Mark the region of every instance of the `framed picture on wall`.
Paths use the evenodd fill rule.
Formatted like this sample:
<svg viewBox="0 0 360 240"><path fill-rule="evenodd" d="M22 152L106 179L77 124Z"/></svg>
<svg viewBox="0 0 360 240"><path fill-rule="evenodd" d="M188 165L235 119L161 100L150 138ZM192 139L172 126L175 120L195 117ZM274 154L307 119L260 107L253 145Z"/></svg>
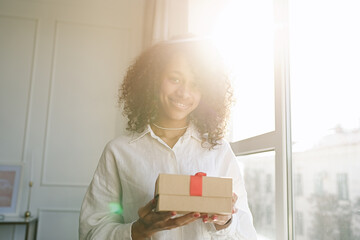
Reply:
<svg viewBox="0 0 360 240"><path fill-rule="evenodd" d="M0 215L17 215L18 211L17 206L18 206L19 194L21 179L21 175L22 165L10 165L0 164Z"/></svg>

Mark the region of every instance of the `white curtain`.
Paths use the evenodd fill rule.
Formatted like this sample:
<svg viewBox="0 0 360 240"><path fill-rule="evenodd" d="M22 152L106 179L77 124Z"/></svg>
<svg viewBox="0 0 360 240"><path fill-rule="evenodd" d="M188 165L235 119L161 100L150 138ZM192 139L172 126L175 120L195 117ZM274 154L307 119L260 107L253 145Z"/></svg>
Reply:
<svg viewBox="0 0 360 240"><path fill-rule="evenodd" d="M187 33L188 29L188 0L146 0L145 10L144 37L144 48L148 47L159 41L167 40L174 36Z"/></svg>

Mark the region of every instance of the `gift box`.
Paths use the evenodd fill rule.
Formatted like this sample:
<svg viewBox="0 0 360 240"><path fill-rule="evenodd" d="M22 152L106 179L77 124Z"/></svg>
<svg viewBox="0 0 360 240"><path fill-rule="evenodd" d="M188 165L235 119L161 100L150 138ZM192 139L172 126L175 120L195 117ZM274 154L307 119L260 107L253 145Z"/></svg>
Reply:
<svg viewBox="0 0 360 240"><path fill-rule="evenodd" d="M196 212L205 213L228 214L232 213L232 178L208 177L203 173L198 173L194 176L186 175L164 174L159 174L156 182L155 193L158 198L157 202L156 211L175 211L179 213Z"/></svg>

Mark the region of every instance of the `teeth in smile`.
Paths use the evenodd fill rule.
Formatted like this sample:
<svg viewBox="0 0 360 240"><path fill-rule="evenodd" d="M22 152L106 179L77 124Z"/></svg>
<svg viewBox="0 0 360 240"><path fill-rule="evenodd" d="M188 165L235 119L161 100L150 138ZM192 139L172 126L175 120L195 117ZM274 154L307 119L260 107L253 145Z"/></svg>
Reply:
<svg viewBox="0 0 360 240"><path fill-rule="evenodd" d="M179 102L175 102L174 100L174 104L179 107L181 108L185 108L189 106L187 105Z"/></svg>
<svg viewBox="0 0 360 240"><path fill-rule="evenodd" d="M176 104L181 107L186 107L186 105L185 104L177 103Z"/></svg>

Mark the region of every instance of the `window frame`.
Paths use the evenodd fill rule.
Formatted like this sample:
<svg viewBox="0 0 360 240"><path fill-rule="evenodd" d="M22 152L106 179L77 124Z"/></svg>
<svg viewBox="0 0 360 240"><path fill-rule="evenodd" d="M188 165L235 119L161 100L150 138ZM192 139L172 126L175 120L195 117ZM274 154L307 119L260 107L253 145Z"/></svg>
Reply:
<svg viewBox="0 0 360 240"><path fill-rule="evenodd" d="M275 151L275 205L276 227L276 239L281 240L295 240L294 231L293 192L292 167L291 115L290 103L289 44L289 0L274 0L274 71L274 78L275 130L249 138L230 143L235 155L239 156L252 154L269 151Z"/></svg>

